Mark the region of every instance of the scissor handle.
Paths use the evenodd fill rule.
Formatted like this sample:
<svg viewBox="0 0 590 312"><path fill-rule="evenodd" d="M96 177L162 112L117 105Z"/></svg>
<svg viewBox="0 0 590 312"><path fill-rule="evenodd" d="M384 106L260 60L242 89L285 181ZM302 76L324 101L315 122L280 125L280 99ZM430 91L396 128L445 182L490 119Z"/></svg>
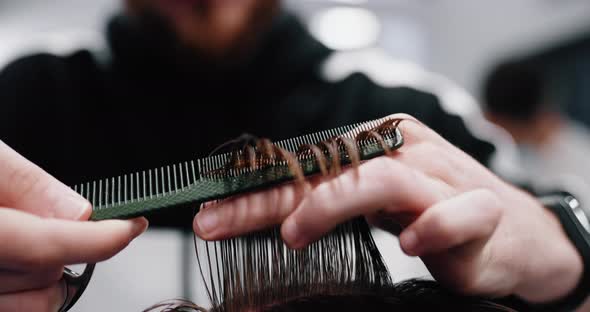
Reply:
<svg viewBox="0 0 590 312"><path fill-rule="evenodd" d="M95 264L87 264L82 274L73 271L66 267L64 270L62 278L65 280L66 286L66 298L64 303L62 307L58 312L65 312L70 310L75 304L79 299L87 287L90 281L95 268Z"/></svg>

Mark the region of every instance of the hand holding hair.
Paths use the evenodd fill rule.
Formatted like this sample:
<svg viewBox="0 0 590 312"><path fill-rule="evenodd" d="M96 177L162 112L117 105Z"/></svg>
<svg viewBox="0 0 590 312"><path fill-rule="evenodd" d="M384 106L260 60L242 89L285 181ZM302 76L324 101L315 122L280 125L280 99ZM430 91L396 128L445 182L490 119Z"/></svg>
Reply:
<svg viewBox="0 0 590 312"><path fill-rule="evenodd" d="M64 265L82 263L93 263L108 259L120 251L147 228L147 222L144 218L128 221L80 222L88 219L91 212L90 203L63 184L24 158L0 141L0 240L2 244L0 248L0 311L57 311L64 302L64 286L61 281Z"/></svg>
<svg viewBox="0 0 590 312"><path fill-rule="evenodd" d="M194 230L203 239L218 240L280 224L283 238L292 248L301 248L316 240L342 222L358 216L364 216L375 225L388 228L391 223L401 224L403 230L400 236L401 246L407 254L421 257L435 278L443 284L457 291L470 295L499 296L515 294L531 302L541 303L556 300L568 294L577 284L583 269L581 258L563 231L557 219L531 196L501 180L466 154L446 141L433 131L407 115L394 115L389 117L408 119L400 124L406 143L393 157L382 157L365 162L357 168L350 168L333 178L313 178L306 187L291 184L209 205L198 214L194 222Z"/></svg>

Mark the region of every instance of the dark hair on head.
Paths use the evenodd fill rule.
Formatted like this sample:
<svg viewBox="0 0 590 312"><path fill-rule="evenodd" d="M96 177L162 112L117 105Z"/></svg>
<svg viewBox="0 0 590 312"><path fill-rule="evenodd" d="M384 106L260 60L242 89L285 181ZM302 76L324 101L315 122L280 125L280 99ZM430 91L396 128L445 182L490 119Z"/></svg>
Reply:
<svg viewBox="0 0 590 312"><path fill-rule="evenodd" d="M333 311L394 311L398 312L415 311L443 311L466 312L484 312L515 311L509 308L478 298L467 297L452 293L433 281L411 280L369 292L344 295L337 295L325 296L321 295L295 299L282 304L261 310L265 312L297 312L304 311L308 312Z"/></svg>
<svg viewBox="0 0 590 312"><path fill-rule="evenodd" d="M509 61L496 66L491 72L485 81L484 86L484 102L486 110L491 113L507 117L518 120L529 120L543 108L543 102L545 94L545 84L543 75L538 68L531 63L524 61Z"/></svg>
<svg viewBox="0 0 590 312"><path fill-rule="evenodd" d="M255 308L245 308L244 311L251 312L312 312L337 311L341 312L374 311L393 311L397 312L418 311L488 312L508 312L517 311L512 309L481 298L460 296L447 290L434 281L418 280L410 280L386 287L381 287L368 291L335 293L330 295L322 294L293 298L287 301ZM179 300L175 300L152 307L149 311L166 312L201 312L208 311L188 302ZM216 312L218 309L211 309L210 312Z"/></svg>

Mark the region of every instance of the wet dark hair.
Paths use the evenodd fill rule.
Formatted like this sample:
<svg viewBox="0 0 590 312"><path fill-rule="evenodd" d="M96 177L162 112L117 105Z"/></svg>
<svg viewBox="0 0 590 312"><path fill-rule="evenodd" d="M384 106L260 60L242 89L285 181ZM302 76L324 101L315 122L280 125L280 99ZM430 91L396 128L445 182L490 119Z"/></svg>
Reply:
<svg viewBox="0 0 590 312"><path fill-rule="evenodd" d="M486 110L494 114L518 120L528 121L536 114L543 109L545 93L545 83L543 75L536 65L528 62L516 60L503 63L496 66L490 73L484 83L483 89L484 103Z"/></svg>
<svg viewBox="0 0 590 312"><path fill-rule="evenodd" d="M478 312L509 311L513 310L494 303L477 298L469 298L452 293L441 287L434 281L412 280L400 283L391 287L379 289L369 292L347 295L315 296L294 299L281 305L273 306L263 310L270 312L327 311L394 311L398 312L409 311L433 311Z"/></svg>
<svg viewBox="0 0 590 312"><path fill-rule="evenodd" d="M371 291L348 294L316 295L296 298L277 304L245 310L249 312L304 312L337 311L342 312L351 311L393 311L397 312L416 311L443 311L466 312L482 312L517 311L482 298L462 296L449 291L433 281L421 280L411 280L399 283L389 287L375 289ZM216 309L206 310L186 301L176 300L163 303L153 307L145 312L216 312Z"/></svg>

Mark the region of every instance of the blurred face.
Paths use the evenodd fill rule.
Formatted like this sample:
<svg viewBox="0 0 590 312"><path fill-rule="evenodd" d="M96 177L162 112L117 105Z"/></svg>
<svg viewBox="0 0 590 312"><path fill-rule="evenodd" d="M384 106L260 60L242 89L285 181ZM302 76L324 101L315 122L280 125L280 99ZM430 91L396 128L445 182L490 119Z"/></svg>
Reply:
<svg viewBox="0 0 590 312"><path fill-rule="evenodd" d="M125 0L130 13L140 15L147 12L154 12L168 21L180 40L186 45L202 53L214 58L225 57L244 50L253 45L259 33L269 27L272 18L278 10L279 0Z"/></svg>

